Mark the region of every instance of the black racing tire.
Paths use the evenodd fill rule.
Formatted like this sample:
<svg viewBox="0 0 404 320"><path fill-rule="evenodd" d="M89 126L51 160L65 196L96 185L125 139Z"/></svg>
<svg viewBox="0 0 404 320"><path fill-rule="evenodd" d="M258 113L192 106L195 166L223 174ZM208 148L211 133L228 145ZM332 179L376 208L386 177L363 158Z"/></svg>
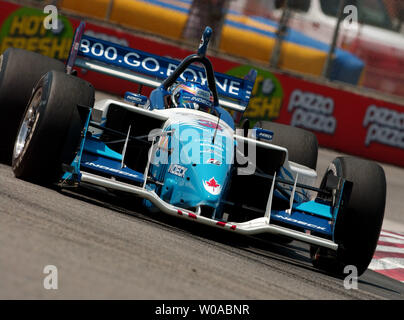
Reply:
<svg viewBox="0 0 404 320"><path fill-rule="evenodd" d="M49 71L53 70L60 71L64 71L64 65L62 62L37 53L21 49L13 48L8 48L0 57L0 110L1 114L0 121L0 161L4 162L8 164L11 162L11 157L15 139L21 118L24 112L32 93L33 88L42 76Z"/></svg>
<svg viewBox="0 0 404 320"><path fill-rule="evenodd" d="M312 132L299 128L287 125L266 121L258 121L254 126L274 132L273 140L270 143L284 147L288 150L288 156L290 161L303 165L312 169L316 170L318 153L318 142L316 137Z"/></svg>
<svg viewBox="0 0 404 320"><path fill-rule="evenodd" d="M61 72L51 71L44 75L37 84L23 117L16 140L12 160L12 166L15 176L22 179L43 184L57 182L62 173L62 164L70 165L77 150L83 125L77 105L93 107L94 101L94 89L92 85L81 79Z"/></svg>
<svg viewBox="0 0 404 320"><path fill-rule="evenodd" d="M337 157L330 165L323 178L322 184L324 184L326 179L330 175L341 177L353 183L352 190L349 197L342 206L336 220L334 239L339 246L339 250L335 253L313 246L311 248L311 256L314 266L327 271L341 275L343 275L345 267L349 265L355 265L359 276L365 272L373 257L383 222L386 198L386 180L383 168L375 162L353 157Z"/></svg>

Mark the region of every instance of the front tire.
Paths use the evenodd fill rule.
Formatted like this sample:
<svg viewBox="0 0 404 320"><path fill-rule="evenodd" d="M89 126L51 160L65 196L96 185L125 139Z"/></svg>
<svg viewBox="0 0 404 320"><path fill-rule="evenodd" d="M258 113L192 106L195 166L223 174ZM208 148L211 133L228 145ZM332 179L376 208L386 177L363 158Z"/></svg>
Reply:
<svg viewBox="0 0 404 320"><path fill-rule="evenodd" d="M59 72L53 71L43 76L35 88L20 125L14 148L12 160L12 167L16 177L27 180L45 184L55 182L61 177L63 163L70 165L77 149L83 125L78 110L78 105L92 107L94 103L94 89L91 84L79 78Z"/></svg>
<svg viewBox="0 0 404 320"><path fill-rule="evenodd" d="M386 198L386 182L384 169L375 162L353 157L337 157L330 165L323 178L323 185L330 174L347 180L353 182L352 190L349 199L341 208L336 221L334 239L340 248L336 254L326 250L313 246L311 248L311 256L314 266L338 274L342 274L345 267L349 265L354 265L357 269L359 276L365 272L373 257L383 222Z"/></svg>
<svg viewBox="0 0 404 320"><path fill-rule="evenodd" d="M64 65L62 62L37 53L21 49L13 48L8 48L0 57L0 110L1 114L0 121L0 161L10 164L14 143L22 116L29 101L34 87L41 77L46 73L52 70L60 71L64 71Z"/></svg>

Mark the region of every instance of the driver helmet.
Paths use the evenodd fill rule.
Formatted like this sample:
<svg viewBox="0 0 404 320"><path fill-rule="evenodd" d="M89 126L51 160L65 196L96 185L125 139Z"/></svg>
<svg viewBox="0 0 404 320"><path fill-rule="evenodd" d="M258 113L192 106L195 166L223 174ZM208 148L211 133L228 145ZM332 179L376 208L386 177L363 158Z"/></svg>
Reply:
<svg viewBox="0 0 404 320"><path fill-rule="evenodd" d="M207 86L196 82L191 81L187 81L179 84L172 90L171 99L172 102L175 107L181 107L194 109L206 112L210 112L213 107L213 95Z"/></svg>

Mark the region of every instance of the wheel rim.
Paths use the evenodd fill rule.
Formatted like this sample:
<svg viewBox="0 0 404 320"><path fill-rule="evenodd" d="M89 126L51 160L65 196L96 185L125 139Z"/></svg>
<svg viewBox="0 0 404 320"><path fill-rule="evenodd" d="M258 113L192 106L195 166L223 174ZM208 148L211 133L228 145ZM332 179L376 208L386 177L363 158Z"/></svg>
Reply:
<svg viewBox="0 0 404 320"><path fill-rule="evenodd" d="M39 118L39 108L41 100L42 94L42 87L36 90L27 109L22 123L19 130L15 144L13 157L18 158L26 148L31 138L34 131Z"/></svg>

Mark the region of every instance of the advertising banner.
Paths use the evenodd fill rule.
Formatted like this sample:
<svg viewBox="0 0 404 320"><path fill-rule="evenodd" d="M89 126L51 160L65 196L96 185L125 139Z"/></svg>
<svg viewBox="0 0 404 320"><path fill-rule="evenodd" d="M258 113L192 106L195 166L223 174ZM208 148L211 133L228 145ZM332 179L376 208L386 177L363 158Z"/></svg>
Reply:
<svg viewBox="0 0 404 320"><path fill-rule="evenodd" d="M216 71L243 78L252 67L259 72L245 116L253 120L269 120L300 127L315 132L321 146L338 150L342 152L404 167L404 104L397 104L352 92L347 89L336 88L283 73L274 72L254 66L208 55ZM0 54L9 47L16 47L38 52L56 59L67 60L75 28L80 24L79 20L61 16L56 30L46 30L43 25L43 20L46 15L41 10L17 5L0 0ZM165 57L181 59L194 52L159 40L147 38L135 32L125 32L87 22L85 34L89 36ZM78 75L91 83L99 90L122 96L127 91L138 91L137 85L126 81L89 71L78 69Z"/></svg>
<svg viewBox="0 0 404 320"><path fill-rule="evenodd" d="M282 85L284 92L284 98L279 116L276 121L310 130L316 134L320 145L346 153L376 160L382 162L390 163L400 166L404 166L404 105L395 104L384 100L373 98L347 91L299 79L286 75L278 75L277 77Z"/></svg>

